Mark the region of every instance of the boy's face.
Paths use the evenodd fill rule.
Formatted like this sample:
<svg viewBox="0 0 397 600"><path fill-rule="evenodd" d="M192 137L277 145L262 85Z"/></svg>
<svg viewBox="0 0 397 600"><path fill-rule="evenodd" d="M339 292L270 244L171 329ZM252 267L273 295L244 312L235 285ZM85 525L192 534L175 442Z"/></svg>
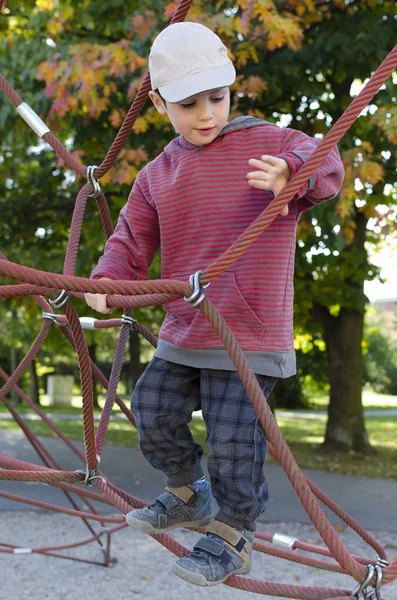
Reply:
<svg viewBox="0 0 397 600"><path fill-rule="evenodd" d="M211 143L217 136L226 124L228 119L230 106L230 92L228 87L207 91L190 97L178 103L163 102L163 101L157 92L150 92L150 97L153 103L160 114L167 114L170 121L176 131L185 137L188 141L197 146Z"/></svg>

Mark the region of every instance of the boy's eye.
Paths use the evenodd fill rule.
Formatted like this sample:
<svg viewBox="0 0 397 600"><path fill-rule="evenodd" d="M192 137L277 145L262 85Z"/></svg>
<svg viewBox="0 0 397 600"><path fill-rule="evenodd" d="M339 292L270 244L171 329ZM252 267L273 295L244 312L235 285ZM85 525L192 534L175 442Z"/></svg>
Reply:
<svg viewBox="0 0 397 600"><path fill-rule="evenodd" d="M222 96L216 97L211 99L213 103L214 102L219 102L223 100L224 98L223 94Z"/></svg>
<svg viewBox="0 0 397 600"><path fill-rule="evenodd" d="M195 104L195 102L190 102L192 103L183 103L180 105L184 108L190 108L194 106Z"/></svg>

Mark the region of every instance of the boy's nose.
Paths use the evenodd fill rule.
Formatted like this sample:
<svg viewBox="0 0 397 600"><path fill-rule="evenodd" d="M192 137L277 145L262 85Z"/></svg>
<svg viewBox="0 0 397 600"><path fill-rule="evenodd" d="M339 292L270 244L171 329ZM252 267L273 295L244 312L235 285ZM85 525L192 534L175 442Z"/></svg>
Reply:
<svg viewBox="0 0 397 600"><path fill-rule="evenodd" d="M207 121L211 119L212 117L212 113L211 106L207 104L205 104L201 109L199 116L200 120L205 121Z"/></svg>

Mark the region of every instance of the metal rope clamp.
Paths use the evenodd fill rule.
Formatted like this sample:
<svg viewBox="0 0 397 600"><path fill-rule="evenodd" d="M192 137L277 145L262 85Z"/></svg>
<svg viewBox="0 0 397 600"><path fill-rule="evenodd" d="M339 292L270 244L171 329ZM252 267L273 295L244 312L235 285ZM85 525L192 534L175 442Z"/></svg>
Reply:
<svg viewBox="0 0 397 600"><path fill-rule="evenodd" d="M65 323L61 323L57 321L57 317L62 315L58 315L54 313L47 312L43 312L42 315L43 319L47 319L50 320L58 326L61 327L65 327L66 325Z"/></svg>
<svg viewBox="0 0 397 600"><path fill-rule="evenodd" d="M122 323L127 324L128 324L131 326L135 326L138 322L137 320L132 317L125 314L123 314L121 318Z"/></svg>
<svg viewBox="0 0 397 600"><path fill-rule="evenodd" d="M89 166L88 165L86 174L87 176L87 182L92 185L93 189L93 193L88 196L90 197L97 198L101 193L101 188L99 183L95 177L95 171L98 167L94 165L93 166Z"/></svg>
<svg viewBox="0 0 397 600"><path fill-rule="evenodd" d="M199 306L204 299L205 298L205 294L203 290L207 288L211 284L209 283L203 286L200 285L200 276L203 271L200 270L193 274L189 277L189 281L190 285L194 287L192 294L188 297L184 297L184 301L191 304L191 306L195 307Z"/></svg>
<svg viewBox="0 0 397 600"><path fill-rule="evenodd" d="M381 589L382 583L383 573L382 569L386 567L389 563L383 559L379 558L375 566L371 565L368 565L368 572L367 576L365 580L362 584L357 584L359 585L358 589L353 590L352 595L359 600L381 600ZM375 587L368 587L375 573L376 575Z"/></svg>
<svg viewBox="0 0 397 600"><path fill-rule="evenodd" d="M65 290L62 290L56 299L53 300L49 299L49 303L54 306L54 308L58 309L61 308L69 301L70 297L70 293Z"/></svg>
<svg viewBox="0 0 397 600"><path fill-rule="evenodd" d="M78 470L76 470L73 472L84 475L85 478L83 484L86 485L91 485L91 482L96 479L100 479L103 483L107 483L104 477L99 475L96 475L96 472L99 466L100 462L101 459L99 455L96 455L97 460L97 464L95 468L91 469L86 464L86 471Z"/></svg>

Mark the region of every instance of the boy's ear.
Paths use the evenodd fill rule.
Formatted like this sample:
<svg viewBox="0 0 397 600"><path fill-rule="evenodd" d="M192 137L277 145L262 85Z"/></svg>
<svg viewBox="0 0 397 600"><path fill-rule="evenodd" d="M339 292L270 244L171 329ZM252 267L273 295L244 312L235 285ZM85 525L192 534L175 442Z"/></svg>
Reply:
<svg viewBox="0 0 397 600"><path fill-rule="evenodd" d="M161 115L165 115L167 113L165 105L163 100L158 93L154 91L149 91L149 96L156 109Z"/></svg>

